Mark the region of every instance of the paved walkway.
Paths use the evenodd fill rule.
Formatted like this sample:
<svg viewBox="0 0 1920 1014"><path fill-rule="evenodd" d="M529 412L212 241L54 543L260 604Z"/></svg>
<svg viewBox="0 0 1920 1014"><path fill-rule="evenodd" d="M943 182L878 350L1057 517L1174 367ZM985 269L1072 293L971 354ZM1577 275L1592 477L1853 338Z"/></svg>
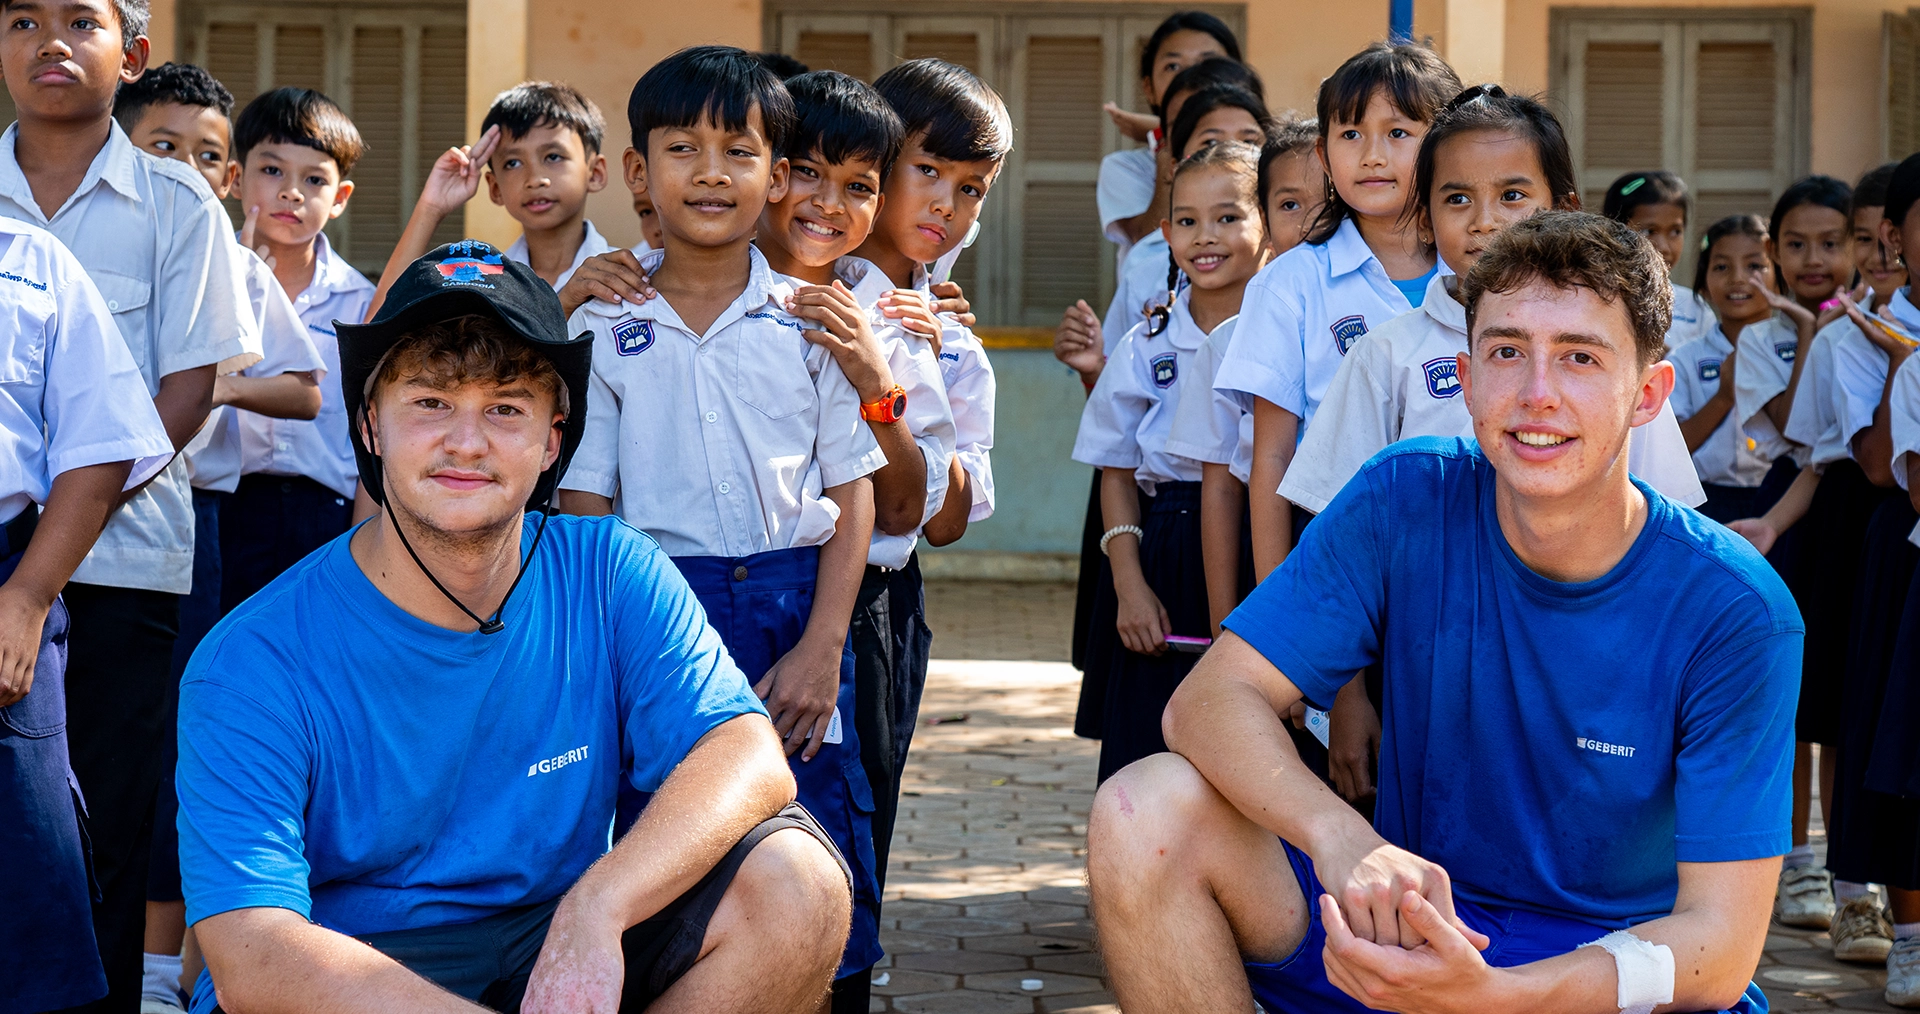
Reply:
<svg viewBox="0 0 1920 1014"><path fill-rule="evenodd" d="M873 1010L930 1014L1117 1014L1092 945L1084 885L1084 839L1095 776L1096 745L1070 732L1080 676L1064 662L1073 611L1071 586L982 583L930 584L928 602L936 655L910 760L886 889L882 938L889 955L876 971ZM1757 976L1775 1011L1895 1011L1881 1000L1884 971L1833 961L1826 935L1774 927Z"/></svg>

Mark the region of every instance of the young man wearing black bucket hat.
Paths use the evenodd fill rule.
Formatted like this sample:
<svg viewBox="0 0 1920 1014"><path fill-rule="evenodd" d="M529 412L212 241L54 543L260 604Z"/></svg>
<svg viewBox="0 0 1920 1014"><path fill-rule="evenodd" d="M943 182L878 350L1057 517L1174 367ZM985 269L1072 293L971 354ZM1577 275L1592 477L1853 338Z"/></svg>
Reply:
<svg viewBox="0 0 1920 1014"><path fill-rule="evenodd" d="M343 384L361 478L382 513L304 559L230 615L201 644L182 682L179 788L183 884L207 964L191 1006L206 1011L477 1011L805 1011L823 1000L849 926L849 878L825 834L794 800L794 783L769 720L672 563L649 538L613 518L552 517L550 499L584 426L591 336L568 336L555 295L532 271L481 242L441 246L405 271L374 322L339 326ZM637 823L608 851L620 779L652 797Z"/></svg>

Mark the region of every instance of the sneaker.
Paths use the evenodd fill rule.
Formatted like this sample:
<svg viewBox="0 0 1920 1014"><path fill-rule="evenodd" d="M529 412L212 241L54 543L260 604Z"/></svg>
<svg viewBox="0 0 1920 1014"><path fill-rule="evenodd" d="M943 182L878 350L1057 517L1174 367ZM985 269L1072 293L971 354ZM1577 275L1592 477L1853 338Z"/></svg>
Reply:
<svg viewBox="0 0 1920 1014"><path fill-rule="evenodd" d="M1774 912L1775 920L1786 926L1820 929L1830 928L1835 909L1830 876L1825 867L1805 866L1781 870Z"/></svg>
<svg viewBox="0 0 1920 1014"><path fill-rule="evenodd" d="M1876 897L1870 894L1849 900L1835 915L1830 932L1834 957L1838 960L1867 963L1880 963L1886 961L1892 946L1892 927L1890 919Z"/></svg>
<svg viewBox="0 0 1920 1014"><path fill-rule="evenodd" d="M1884 998L1887 1003L1895 1007L1920 1008L1920 937L1909 937L1894 942L1886 961L1887 977Z"/></svg>

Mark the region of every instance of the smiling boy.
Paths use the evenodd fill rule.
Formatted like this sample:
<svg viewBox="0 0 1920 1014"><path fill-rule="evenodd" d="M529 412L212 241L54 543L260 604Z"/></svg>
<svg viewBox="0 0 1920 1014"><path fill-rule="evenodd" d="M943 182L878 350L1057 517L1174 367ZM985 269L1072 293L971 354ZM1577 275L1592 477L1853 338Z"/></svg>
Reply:
<svg viewBox="0 0 1920 1014"><path fill-rule="evenodd" d="M1225 621L1226 632L1177 692L1163 719L1170 750L1127 767L1101 788L1090 823L1089 866L1095 924L1119 1000L1128 1009L1337 1011L1765 1011L1765 999L1749 981L1760 956L1786 833L1802 624L1784 585L1745 541L1628 475L1629 432L1658 415L1674 382L1663 352L1672 296L1659 255L1628 227L1594 215L1547 211L1509 227L1480 255L1461 287L1471 343L1456 365L1477 438L1406 440L1378 454L1335 498L1280 567ZM1386 675L1376 832L1301 765L1281 722L1295 701L1326 705L1356 670L1378 660Z"/></svg>
<svg viewBox="0 0 1920 1014"><path fill-rule="evenodd" d="M202 178L189 166L142 156L111 117L117 86L142 75L147 63L147 3L139 0L17 0L0 7L0 65L19 118L0 139L0 214L45 228L72 251L104 299L177 451L201 428L211 408L217 366L245 353L249 328L243 275L229 220ZM180 595L191 590L194 519L187 464L178 457L115 513L62 595L72 618L67 680L72 767L82 793L101 900L93 907L95 928L114 1009L137 1001L141 975L141 945L153 805L162 766L161 745Z"/></svg>

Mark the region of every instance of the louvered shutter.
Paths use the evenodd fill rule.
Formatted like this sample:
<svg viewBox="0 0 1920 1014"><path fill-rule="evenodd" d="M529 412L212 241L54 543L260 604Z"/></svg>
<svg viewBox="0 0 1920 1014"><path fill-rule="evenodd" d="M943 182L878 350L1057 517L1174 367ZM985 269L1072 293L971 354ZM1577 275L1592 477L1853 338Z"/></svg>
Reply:
<svg viewBox="0 0 1920 1014"><path fill-rule="evenodd" d="M1884 126L1885 158L1897 160L1920 149L1920 19L1913 10L1903 14L1883 13L1883 61L1886 77Z"/></svg>
<svg viewBox="0 0 1920 1014"><path fill-rule="evenodd" d="M333 230L348 259L364 271L378 271L394 247L415 194L402 192L400 181L405 155L403 147L402 118L405 48L405 29L396 25L362 25L351 28L352 97L347 107L367 147L353 175L357 186L344 215Z"/></svg>
<svg viewBox="0 0 1920 1014"><path fill-rule="evenodd" d="M466 29L464 25L428 25L421 29L418 36L417 127L410 159L414 168L404 188L408 206L402 213L402 228L405 215L410 214L412 198L424 183L436 158L449 148L466 142ZM435 245L460 240L464 234L463 216L450 214L432 236Z"/></svg>
<svg viewBox="0 0 1920 1014"><path fill-rule="evenodd" d="M1096 182L1103 149L1101 103L1105 97L1105 40L1101 35L1030 35L1024 53L1025 75L1019 147L1024 171L1021 216L1019 323L1035 327L1057 321L1062 308L1102 292L1102 270L1113 259L1105 254L1096 201Z"/></svg>
<svg viewBox="0 0 1920 1014"><path fill-rule="evenodd" d="M1774 197L1797 175L1793 159L1792 37L1775 21L1687 23L1683 32L1689 131L1683 138L1680 164L1695 196L1689 231L1694 243L1715 220L1733 214L1768 214ZM1694 257L1687 257L1682 266L1691 271Z"/></svg>
<svg viewBox="0 0 1920 1014"><path fill-rule="evenodd" d="M870 82L875 75L872 59L872 40L870 32L823 32L805 31L800 33L793 55L812 70L835 70Z"/></svg>
<svg viewBox="0 0 1920 1014"><path fill-rule="evenodd" d="M1607 186L1622 173L1666 165L1663 153L1663 53L1660 41L1647 42L1596 42L1587 46L1584 81L1587 110L1582 138L1588 170L1583 181L1586 201L1597 206Z"/></svg>

